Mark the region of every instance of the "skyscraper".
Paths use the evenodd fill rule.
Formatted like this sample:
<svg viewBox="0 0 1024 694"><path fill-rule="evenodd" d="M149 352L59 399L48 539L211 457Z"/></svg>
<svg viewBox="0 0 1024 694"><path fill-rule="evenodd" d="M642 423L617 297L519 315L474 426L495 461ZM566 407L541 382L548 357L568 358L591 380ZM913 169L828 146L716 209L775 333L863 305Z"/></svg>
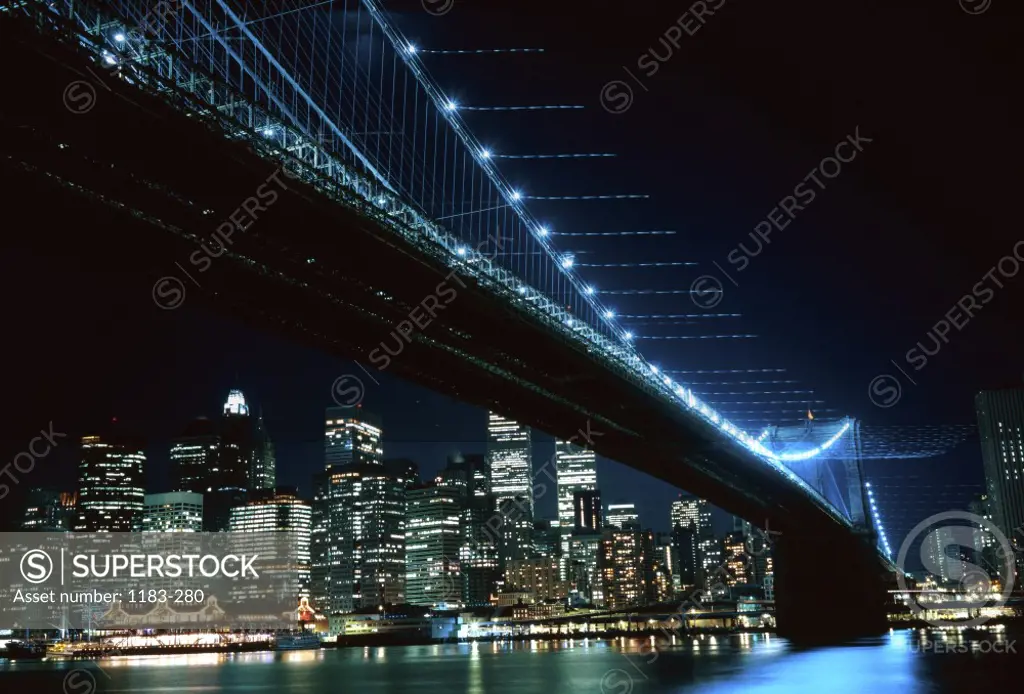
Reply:
<svg viewBox="0 0 1024 694"><path fill-rule="evenodd" d="M497 583L501 580L498 534L490 524L499 519L493 494L468 496L462 520L463 537L459 555L463 580L462 598L467 606L482 606L490 604L490 596L495 592Z"/></svg>
<svg viewBox="0 0 1024 694"><path fill-rule="evenodd" d="M461 600L468 606L484 606L490 604L490 599L501 577L498 556L498 519L495 498L490 491L490 472L488 456L481 454L464 454L458 452L448 457L446 473L465 480L467 487L467 496L462 514L462 540L459 552L459 559L462 582L461 589Z"/></svg>
<svg viewBox="0 0 1024 694"><path fill-rule="evenodd" d="M532 490L532 454L530 429L491 411L488 420L488 436L487 457L491 479L491 492L495 498L495 505L501 525L498 531L498 542L499 566L504 572L508 561L524 559L532 555L534 508L534 502Z"/></svg>
<svg viewBox="0 0 1024 694"><path fill-rule="evenodd" d="M723 544L727 573L724 579L728 585L733 587L753 583L753 567L747 549L747 536L740 530L735 530L726 535Z"/></svg>
<svg viewBox="0 0 1024 694"><path fill-rule="evenodd" d="M174 490L201 493L211 491L219 468L220 437L213 422L207 418L201 417L190 422L181 435L173 440L170 449L170 457L174 479Z"/></svg>
<svg viewBox="0 0 1024 694"><path fill-rule="evenodd" d="M361 606L365 608L405 603L406 559L406 499L407 483L413 482L390 472L382 465L363 465L360 495L362 520L360 533L356 540L359 545L361 559L360 576Z"/></svg>
<svg viewBox="0 0 1024 694"><path fill-rule="evenodd" d="M574 494L581 492L589 492L597 489L596 457L592 450L582 448L570 442L558 440L556 444L555 459L557 487L557 509L561 548L560 565L561 576L563 581L568 579L568 565L570 550L570 539L575 523Z"/></svg>
<svg viewBox="0 0 1024 694"><path fill-rule="evenodd" d="M141 441L117 432L85 436L81 440L81 458L79 466L77 516L72 529L77 532L130 532L136 517L143 510L144 494L143 471L145 459L144 447Z"/></svg>
<svg viewBox="0 0 1024 694"><path fill-rule="evenodd" d="M326 614L347 613L360 608L405 602L406 489L417 477L416 466L409 461L393 460L383 462L382 431L377 418L360 410L355 417L346 408L327 408L325 422L325 472L314 477L314 500L311 520L312 596L314 603Z"/></svg>
<svg viewBox="0 0 1024 694"><path fill-rule="evenodd" d="M253 455L253 446L252 425L244 396L240 390L231 390L225 403L220 424L220 448L217 473L213 485L214 489L229 489L244 490L248 488L250 466Z"/></svg>
<svg viewBox="0 0 1024 694"><path fill-rule="evenodd" d="M1016 533L1018 543L1024 534L1024 388L1014 388L979 392L975 399L975 403L989 507L995 524L1007 539L1011 539Z"/></svg>
<svg viewBox="0 0 1024 694"><path fill-rule="evenodd" d="M644 579L643 533L637 529L622 530L615 527L608 527L603 534L599 558L599 568L601 573L605 604L608 609L615 610L640 604L644 598Z"/></svg>
<svg viewBox="0 0 1024 694"><path fill-rule="evenodd" d="M248 476L248 488L252 490L265 489L273 489L276 485L276 459L275 448L265 427L261 410L261 412L256 421L256 428L253 443L253 449Z"/></svg>
<svg viewBox="0 0 1024 694"><path fill-rule="evenodd" d="M639 517L634 504L621 502L608 505L606 517L606 525L620 529L639 529Z"/></svg>
<svg viewBox="0 0 1024 694"><path fill-rule="evenodd" d="M203 514L203 495L195 492L171 492L145 495L143 511L137 518L134 530L142 532L202 532Z"/></svg>
<svg viewBox="0 0 1024 694"><path fill-rule="evenodd" d="M445 470L433 481L407 491L406 599L409 604L431 606L461 604L464 585L461 570L460 552L463 542L463 532L460 526L467 497L467 485L463 477Z"/></svg>
<svg viewBox="0 0 1024 694"><path fill-rule="evenodd" d="M491 477L491 491L495 496L499 505L506 500L520 499L526 506L525 512L531 522L534 517L534 502L532 492L532 481L533 473L530 429L491 411L488 421L488 440L487 455Z"/></svg>
<svg viewBox="0 0 1024 694"><path fill-rule="evenodd" d="M326 409L325 426L325 469L352 464L374 464L379 465L383 463L382 430L381 423L377 417L360 409L354 410L348 408L332 407Z"/></svg>
<svg viewBox="0 0 1024 694"><path fill-rule="evenodd" d="M254 534L285 534L295 566L289 566L287 575L295 575L295 599L310 596L310 562L311 506L308 502L299 498L295 487L279 487L274 489L264 489L253 492L250 499L243 505L232 508L230 512L229 527L230 532ZM265 551L278 551L280 543L276 540L267 540ZM324 609L314 601L312 606L316 609Z"/></svg>
<svg viewBox="0 0 1024 694"><path fill-rule="evenodd" d="M681 584L702 583L722 564L722 551L721 544L714 536L711 524L711 508L706 500L682 494L671 506L671 519L679 564L678 568Z"/></svg>

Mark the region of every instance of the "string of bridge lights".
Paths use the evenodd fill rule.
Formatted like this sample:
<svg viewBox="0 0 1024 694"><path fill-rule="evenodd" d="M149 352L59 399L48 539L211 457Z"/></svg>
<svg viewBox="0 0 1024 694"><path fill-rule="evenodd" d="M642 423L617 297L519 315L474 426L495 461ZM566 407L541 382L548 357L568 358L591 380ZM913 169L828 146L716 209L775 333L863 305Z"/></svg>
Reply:
<svg viewBox="0 0 1024 694"><path fill-rule="evenodd" d="M880 539L885 549L885 555L891 559L892 551L887 538L874 497L873 491L870 482L866 482L865 487L867 491L872 518Z"/></svg>
<svg viewBox="0 0 1024 694"><path fill-rule="evenodd" d="M495 165L493 151L479 142L459 116L459 103L446 96L429 75L417 56L419 48L394 27L376 0L365 0L365 5L404 62L497 190L561 271L569 285L578 291L613 335L617 335L626 347L626 353L632 356L627 362L641 378L651 381L669 397L677 400L728 436L767 461L814 496L821 496L782 463L812 458L834 445L850 428L849 419L831 439L810 450L793 453L775 453L722 417L719 413L697 398L693 391L662 374L637 351L634 344L635 334L617 325L615 309L602 305L595 286L584 283L577 273L573 271L574 257L560 253L550 244L551 229L534 219L523 203L528 198L546 200L569 199L616 199L648 196L529 196L509 183ZM683 290L649 292L640 290L624 291L604 293L691 293ZM463 257L479 255L461 246L457 254ZM518 292L525 295L528 290L520 284ZM572 328L575 321L570 317L565 321ZM577 334L586 339L586 332Z"/></svg>
<svg viewBox="0 0 1024 694"><path fill-rule="evenodd" d="M614 309L604 307L597 299L595 287L584 284L577 274L572 272L573 256L561 257L548 241L550 230L536 222L522 203L526 196L520 191L512 188L492 163L491 151L482 148L457 116L458 105L450 100L444 100L439 90L416 64L414 48L410 48L403 57L436 105L449 121L456 133L470 152L476 152L477 161L497 189L557 264L571 285L578 289L614 334L618 334L626 344L636 339L631 331L621 329L614 322L616 315ZM764 460L811 496L822 500L824 509L839 520L848 523L821 495L783 463L812 459L835 445L852 426L849 418L830 439L809 450L792 453L775 453L722 417L718 412L700 400L692 390L673 381L671 377L661 374L656 366L652 365L630 344L627 350L626 365L645 381L655 384L663 394L678 401L705 421L713 424L722 432ZM373 0L364 1L396 47L402 45L400 36L390 25ZM457 255L468 260L481 260L484 256L461 246L456 251ZM573 333L592 341L604 350L604 337L595 333L596 340L587 336L586 331ZM103 52L105 62L113 64L117 61L110 52ZM127 39L123 33L113 35L115 42L122 43ZM520 294L528 293L527 287L519 285ZM612 355L622 358L615 350L608 350ZM385 205L388 201L382 197L378 204ZM728 372L751 372L750 369ZM573 319L568 319L568 325L573 326ZM370 171L380 178L370 165ZM698 373L719 373L713 371Z"/></svg>

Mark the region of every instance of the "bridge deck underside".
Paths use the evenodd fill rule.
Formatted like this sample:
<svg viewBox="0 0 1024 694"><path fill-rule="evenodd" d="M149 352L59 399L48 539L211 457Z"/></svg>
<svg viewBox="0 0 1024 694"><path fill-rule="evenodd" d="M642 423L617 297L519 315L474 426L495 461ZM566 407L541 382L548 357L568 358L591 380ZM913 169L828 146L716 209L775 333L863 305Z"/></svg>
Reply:
<svg viewBox="0 0 1024 694"><path fill-rule="evenodd" d="M382 343L397 347L392 330L444 282L458 293L425 329L417 329L386 371L464 401L498 411L564 439L590 427L597 452L706 498L755 522L770 519L773 529L799 528L811 522L843 534L849 531L770 466L728 442L717 430L695 419L524 313L512 297L500 297L461 276L444 281L451 271L440 255L424 253L367 217L332 200L304 182L281 177L288 190L269 184L280 195L245 232L235 232L228 252L198 277L203 289L190 286L190 302L198 292L215 307L270 331L374 368L366 357ZM89 78L88 57L9 18L0 21L0 64L9 97L0 106L4 188L16 209L6 213L31 219L37 230L20 239L39 248L81 254L83 265L95 257L116 258L126 272L138 273L130 291L147 291L155 279L174 270L175 261L195 273L188 259L203 243L216 250L213 232L279 168L242 140L228 140L215 119L188 117L166 101L104 74L94 108L86 114L71 113L62 103L62 89L71 82Z"/></svg>

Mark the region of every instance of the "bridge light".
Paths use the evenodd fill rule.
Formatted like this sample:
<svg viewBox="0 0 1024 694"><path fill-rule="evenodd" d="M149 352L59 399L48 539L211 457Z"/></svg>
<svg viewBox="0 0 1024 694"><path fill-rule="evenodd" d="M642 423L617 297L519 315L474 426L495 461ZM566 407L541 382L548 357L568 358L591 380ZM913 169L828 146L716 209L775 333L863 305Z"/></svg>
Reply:
<svg viewBox="0 0 1024 694"><path fill-rule="evenodd" d="M445 105L446 110L451 111L455 111L457 108L457 104L453 101L449 100Z"/></svg>
<svg viewBox="0 0 1024 694"><path fill-rule="evenodd" d="M269 137L273 135L275 130L271 127L267 127L262 130L262 134L267 137Z"/></svg>
<svg viewBox="0 0 1024 694"><path fill-rule="evenodd" d="M574 263L574 260L572 256L568 256L563 258L561 262L561 266L566 269L568 269L572 267Z"/></svg>
<svg viewBox="0 0 1024 694"><path fill-rule="evenodd" d="M624 334L624 336L625 340L629 341L633 339L633 333L628 331Z"/></svg>
<svg viewBox="0 0 1024 694"><path fill-rule="evenodd" d="M650 368L653 373L658 374L659 372L659 370L657 366L653 366L653 364Z"/></svg>
<svg viewBox="0 0 1024 694"><path fill-rule="evenodd" d="M126 37L125 34L119 32L119 33L115 34L113 38L117 42L122 42L126 41Z"/></svg>
<svg viewBox="0 0 1024 694"><path fill-rule="evenodd" d="M110 65L114 65L117 63L116 59L112 54L106 53L104 57L105 62Z"/></svg>
<svg viewBox="0 0 1024 694"><path fill-rule="evenodd" d="M595 291L593 287L591 286L586 286L584 292L585 290L585 294L589 295L593 295Z"/></svg>
<svg viewBox="0 0 1024 694"><path fill-rule="evenodd" d="M520 286L518 289L519 294L525 294L527 290L526 289L524 286Z"/></svg>
<svg viewBox="0 0 1024 694"><path fill-rule="evenodd" d="M465 247L459 247L457 250L458 255L461 256L465 256L467 251Z"/></svg>
<svg viewBox="0 0 1024 694"><path fill-rule="evenodd" d="M540 227L538 230L538 234L543 237L546 237L549 233L549 229L546 227Z"/></svg>
<svg viewBox="0 0 1024 694"><path fill-rule="evenodd" d="M615 317L615 312L612 310L606 310L603 316L607 319L611 319Z"/></svg>
<svg viewBox="0 0 1024 694"><path fill-rule="evenodd" d="M520 200L522 196L520 192L518 191L513 191L511 195L512 199L516 201Z"/></svg>
<svg viewBox="0 0 1024 694"><path fill-rule="evenodd" d="M408 53L412 54L416 54L417 53L417 49L416 45L412 44L409 44L407 48Z"/></svg>
<svg viewBox="0 0 1024 694"><path fill-rule="evenodd" d="M481 158L485 159L490 159L492 155L490 151L486 149L482 149L484 150L481 150Z"/></svg>

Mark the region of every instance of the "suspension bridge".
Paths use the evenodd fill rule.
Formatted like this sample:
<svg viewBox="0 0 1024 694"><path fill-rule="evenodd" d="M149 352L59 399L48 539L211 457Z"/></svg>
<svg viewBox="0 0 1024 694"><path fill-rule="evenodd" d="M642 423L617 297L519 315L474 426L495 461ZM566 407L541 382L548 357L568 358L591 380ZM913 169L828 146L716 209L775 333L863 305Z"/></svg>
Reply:
<svg viewBox="0 0 1024 694"><path fill-rule="evenodd" d="M823 562L844 566L838 590L861 603L843 633L873 633L884 628L884 584L894 569L879 510L859 468L864 452L859 421L849 417L751 429L731 414L753 413L764 423L764 404L805 410L813 395L771 369L669 370L653 364L637 349L637 320L697 322L736 314L636 314L618 311L583 273L590 268L616 265L585 261L556 244L560 234L532 215L528 201L559 198L524 191L504 176L495 153L468 128L459 103L441 90L422 61L425 52L401 34L377 0L275 4L274 14L254 15L244 2L25 1L3 7L0 44L8 89L19 97L3 105L4 168L14 200L53 202L27 204L40 228L86 229L68 241L88 252L101 248L166 274L154 288L154 300L189 293L270 330L349 358L364 360L385 348L388 371L568 439L585 424L597 452L707 498L728 511L779 530L779 631L798 639L816 633L815 601L829 599L837 585L822 586L816 577Z"/></svg>

